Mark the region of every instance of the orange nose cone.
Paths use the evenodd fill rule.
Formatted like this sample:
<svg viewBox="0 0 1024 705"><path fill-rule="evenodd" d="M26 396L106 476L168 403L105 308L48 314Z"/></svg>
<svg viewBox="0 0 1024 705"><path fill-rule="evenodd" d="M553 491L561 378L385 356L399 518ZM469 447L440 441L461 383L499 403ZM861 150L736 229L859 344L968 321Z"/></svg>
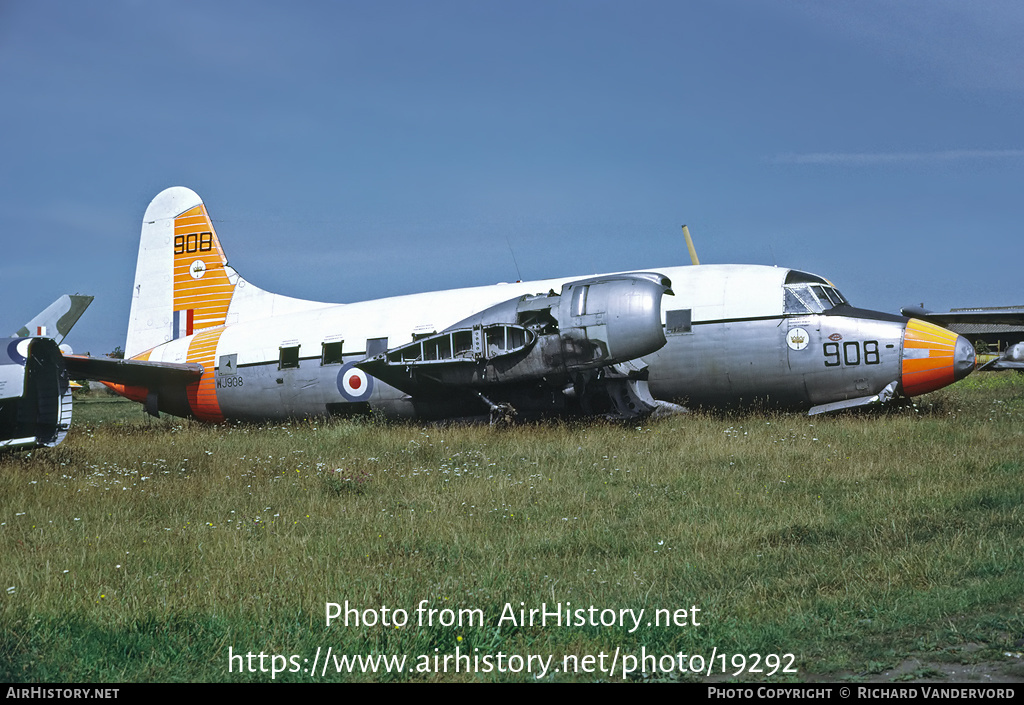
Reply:
<svg viewBox="0 0 1024 705"><path fill-rule="evenodd" d="M902 384L904 395L915 396L942 388L964 377L975 368L975 352L973 346L965 338L939 326L917 319L910 319L906 324L902 357Z"/></svg>

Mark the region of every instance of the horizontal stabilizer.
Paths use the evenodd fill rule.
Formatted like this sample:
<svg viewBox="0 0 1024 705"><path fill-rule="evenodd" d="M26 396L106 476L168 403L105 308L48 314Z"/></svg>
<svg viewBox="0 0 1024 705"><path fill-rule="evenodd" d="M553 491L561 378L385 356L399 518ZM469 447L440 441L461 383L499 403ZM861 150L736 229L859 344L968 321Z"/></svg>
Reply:
<svg viewBox="0 0 1024 705"><path fill-rule="evenodd" d="M133 386L154 388L163 384L184 385L199 381L203 373L203 367L195 363L174 363L94 357L79 355L65 355L64 359L69 377L78 380L92 380Z"/></svg>

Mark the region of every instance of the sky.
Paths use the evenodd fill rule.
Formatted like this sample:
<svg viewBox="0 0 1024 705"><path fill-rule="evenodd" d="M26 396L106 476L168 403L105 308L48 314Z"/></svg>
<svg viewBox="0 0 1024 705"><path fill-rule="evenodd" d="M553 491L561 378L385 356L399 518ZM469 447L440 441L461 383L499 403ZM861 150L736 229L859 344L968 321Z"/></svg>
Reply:
<svg viewBox="0 0 1024 705"><path fill-rule="evenodd" d="M295 297L340 302L498 282L687 264L681 224L688 224L702 263L779 264L828 276L856 306L891 312L922 302L930 309L1024 304L1020 277L1024 256L1024 3L934 0L831 2L804 1L402 0L311 2L0 0L0 332L11 333L64 292L97 297L67 341L77 352L106 353L124 344L142 216L151 198L168 186L189 186L203 198L232 267L260 288Z"/></svg>

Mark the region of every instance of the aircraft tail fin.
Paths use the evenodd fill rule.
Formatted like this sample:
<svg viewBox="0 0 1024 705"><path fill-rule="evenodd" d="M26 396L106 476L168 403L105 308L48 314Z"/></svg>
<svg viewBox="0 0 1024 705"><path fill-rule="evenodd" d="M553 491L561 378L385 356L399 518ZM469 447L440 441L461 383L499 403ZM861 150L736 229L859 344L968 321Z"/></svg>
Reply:
<svg viewBox="0 0 1024 705"><path fill-rule="evenodd" d="M197 194L184 186L165 189L154 198L144 214L125 353L130 358L165 342L225 323L239 276L228 264L205 206Z"/></svg>
<svg viewBox="0 0 1024 705"><path fill-rule="evenodd" d="M222 325L300 312L323 307L329 304L297 299L268 292L247 282L229 265L203 201L194 191L185 187L173 187L160 192L151 203L144 214L125 352L125 357L130 359L169 341Z"/></svg>
<svg viewBox="0 0 1024 705"><path fill-rule="evenodd" d="M73 295L64 294L15 333L15 337L50 337L60 344L93 300L93 296Z"/></svg>

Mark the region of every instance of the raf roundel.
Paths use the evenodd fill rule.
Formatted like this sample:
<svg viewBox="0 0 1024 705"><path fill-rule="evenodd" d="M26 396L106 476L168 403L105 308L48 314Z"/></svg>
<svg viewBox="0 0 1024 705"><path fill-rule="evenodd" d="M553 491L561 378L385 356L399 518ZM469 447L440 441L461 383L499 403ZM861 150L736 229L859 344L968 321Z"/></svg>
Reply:
<svg viewBox="0 0 1024 705"><path fill-rule="evenodd" d="M352 363L347 363L341 368L337 380L337 385L341 394L347 401L360 402L368 400L373 390L373 378L357 367Z"/></svg>
<svg viewBox="0 0 1024 705"><path fill-rule="evenodd" d="M9 343L7 350L8 357L14 362L20 365L25 365L29 354L29 349L31 338L19 338Z"/></svg>

